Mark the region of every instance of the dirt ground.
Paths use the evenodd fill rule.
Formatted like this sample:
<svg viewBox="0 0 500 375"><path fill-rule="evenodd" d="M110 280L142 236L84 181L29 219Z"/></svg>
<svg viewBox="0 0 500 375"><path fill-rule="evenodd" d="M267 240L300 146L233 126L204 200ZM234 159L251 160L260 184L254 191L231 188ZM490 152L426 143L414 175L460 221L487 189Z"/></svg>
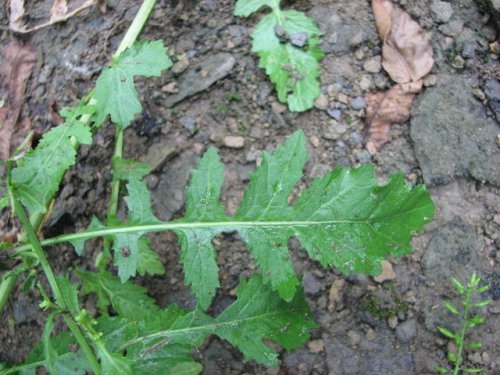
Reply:
<svg viewBox="0 0 500 375"><path fill-rule="evenodd" d="M164 40L177 63L159 78L139 81L144 111L125 132L125 157L145 160L158 166L147 178L157 216L166 221L182 214L189 173L202 153L211 145L218 145L226 170L222 200L229 214L234 213L262 150L272 150L296 129L303 129L308 140L309 159L306 166L304 182L339 165L352 166L372 162L382 182L390 173L402 171L410 184L426 182L437 208L435 219L414 241L414 253L401 258L389 258L382 281L361 275L344 276L309 259L294 239L289 243L297 273L302 275L306 295L319 326L312 334L311 342L297 351L281 354L281 369L267 369L243 358L241 354L221 339L211 337L195 355L204 365L204 374L374 374L431 374L434 366L446 364L445 354L450 343L437 333L436 324L455 329L458 322L441 306L444 299L456 300L449 276L464 280L475 270L491 288L483 296L495 300L484 312L486 323L475 330L471 337L484 343L483 349L467 351L467 365L485 368L484 374L500 374L500 126L499 61L489 48L497 38L497 26L490 10L474 0L456 0L446 4L437 0L395 1L432 34L435 65L412 109L410 122L392 127L393 140L374 155L366 149L364 139L365 93L391 87L391 81L380 65L381 46L368 0L301 0L285 2L283 6L304 11L317 21L324 34L321 80L322 98L315 108L302 114L292 113L278 102L274 91L251 49L249 34L258 17L244 19L233 16L234 2L229 0L203 0L178 8L169 0L159 1L141 37ZM53 126L52 109L72 104L86 94L117 46L141 2L108 0L106 14L96 7L88 9L67 21L22 37L0 30L0 50L14 37L35 43L38 53L38 63L28 83L26 99L28 105L22 116L31 117L33 130L40 133ZM94 138L94 145L81 147L77 165L67 173L45 236L71 232L87 227L93 214L104 218L109 197L110 161L113 150L113 128L105 125ZM0 319L0 361L22 361L41 334L45 315L38 310L36 291L22 292L20 282ZM175 234L163 233L152 236L153 244L167 270L164 276L138 278L162 307L174 302L188 308L195 303L183 280ZM236 233L216 237L222 283L210 312L216 314L231 302L240 276L248 276L255 268L253 259ZM80 259L69 246L60 245L49 251L53 267L61 271L74 267L91 268L100 243L94 240ZM208 89L188 78L202 68L218 78ZM48 14L50 1L39 1L32 14ZM0 24L8 23L5 3L0 12ZM233 144L228 136L241 137L242 143ZM191 90L193 95L181 98L183 90Z"/></svg>

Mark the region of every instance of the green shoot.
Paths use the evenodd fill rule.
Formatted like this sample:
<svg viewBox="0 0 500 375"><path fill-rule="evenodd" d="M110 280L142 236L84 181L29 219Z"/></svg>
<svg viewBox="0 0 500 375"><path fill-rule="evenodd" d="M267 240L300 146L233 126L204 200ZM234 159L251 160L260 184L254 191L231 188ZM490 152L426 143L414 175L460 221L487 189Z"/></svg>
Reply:
<svg viewBox="0 0 500 375"><path fill-rule="evenodd" d="M443 303L445 308L453 315L460 316L461 320L461 326L459 332L454 332L440 326L436 329L445 337L452 340L457 347L457 352L450 351L447 355L447 359L453 366L452 370L439 366L435 369L440 373L457 375L461 372L470 373L478 373L483 371L478 368L472 368L462 367L464 349L468 348L471 349L478 349L482 347L482 343L478 342L466 342L467 331L482 323L485 319L476 314L476 310L486 306L492 302L491 300L484 300L475 302L475 296L488 290L488 285L479 287L480 279L474 272L465 286L458 280L452 277L451 279L458 293L462 300L462 305L461 309L446 301Z"/></svg>

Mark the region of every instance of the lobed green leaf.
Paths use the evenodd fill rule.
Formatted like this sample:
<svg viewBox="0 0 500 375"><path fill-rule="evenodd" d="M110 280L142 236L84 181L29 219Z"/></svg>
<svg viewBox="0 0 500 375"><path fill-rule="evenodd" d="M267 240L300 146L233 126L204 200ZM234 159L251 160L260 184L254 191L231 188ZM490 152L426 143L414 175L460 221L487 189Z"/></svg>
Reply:
<svg viewBox="0 0 500 375"><path fill-rule="evenodd" d="M264 6L270 7L273 11L266 15L258 22L252 35L253 42L252 51L260 56L259 66L265 70L271 81L275 84L279 100L284 103L288 103L290 110L301 112L313 107L314 101L320 94L320 88L318 80L320 69L319 61L324 55L319 46L321 32L313 20L307 17L304 13L291 10L283 11L279 9L279 1L265 0L238 0L236 4L235 15L246 17ZM294 35L305 39L302 44L293 41ZM279 28L280 35L276 35Z"/></svg>
<svg viewBox="0 0 500 375"><path fill-rule="evenodd" d="M11 182L16 194L22 203L32 215L36 213L45 213L52 198L59 188L60 183L64 174L69 167L75 164L76 156L75 143L88 144L92 143L92 135L89 127L78 120L83 115L94 113L95 107L81 105L73 110L65 109L60 113L66 117L66 122L45 133L35 149L28 152L18 163L17 167L11 171Z"/></svg>
<svg viewBox="0 0 500 375"><path fill-rule="evenodd" d="M288 350L298 347L308 340L310 330L316 326L311 317L311 313L302 292L298 293L290 303L283 301L277 293L264 284L260 276L255 276L248 281L242 280L237 291L237 300L214 319L198 309L187 314L165 310L163 314L171 315L166 319L160 319L150 316L138 322L123 320L113 322L113 317L104 323L109 329L114 324L114 328L110 330L101 327L115 346L119 345L122 350L126 350L128 358L137 359L155 353L166 361L167 357L181 359L185 350L194 346L200 346L207 335L214 334L228 341L242 351L246 359L252 359L269 366L276 366L278 362L278 353L263 340L268 339ZM172 319L174 313L178 313L178 318Z"/></svg>
<svg viewBox="0 0 500 375"><path fill-rule="evenodd" d="M118 59L112 62L111 66L105 69L97 80L94 93L94 97L97 101L97 111L95 122L97 126L101 125L109 114L112 122L125 128L130 125L136 114L142 111L142 107L135 87L134 80L134 76L144 76L148 77L161 75L161 71L172 66L172 62L168 57L162 41L144 41L135 44L123 52Z"/></svg>

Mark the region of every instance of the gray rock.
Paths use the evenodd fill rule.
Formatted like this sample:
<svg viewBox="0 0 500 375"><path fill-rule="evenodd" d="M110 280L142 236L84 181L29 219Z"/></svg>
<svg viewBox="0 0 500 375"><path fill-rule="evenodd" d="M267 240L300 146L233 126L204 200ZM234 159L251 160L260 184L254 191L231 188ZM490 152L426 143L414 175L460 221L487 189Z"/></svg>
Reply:
<svg viewBox="0 0 500 375"><path fill-rule="evenodd" d="M326 53L341 53L349 51L352 47L360 44L366 41L377 37L373 28L369 28L362 24L343 21L335 11L327 7L321 6L315 6L307 13L319 26L323 34L321 49Z"/></svg>
<svg viewBox="0 0 500 375"><path fill-rule="evenodd" d="M186 98L209 88L212 84L226 76L231 71L235 64L235 59L232 54L224 53L219 53L201 62L189 70L179 78L177 87L179 92L177 94L168 96L165 102L166 107L171 107Z"/></svg>
<svg viewBox="0 0 500 375"><path fill-rule="evenodd" d="M380 55L377 55L365 61L363 65L363 69L368 72L371 73L378 73L381 71L382 67L382 59Z"/></svg>
<svg viewBox="0 0 500 375"><path fill-rule="evenodd" d="M159 168L170 158L176 154L176 148L170 145L171 141L170 139L166 139L152 145L148 149L146 154L141 157L141 161L147 164L151 167L151 171L154 171Z"/></svg>
<svg viewBox="0 0 500 375"><path fill-rule="evenodd" d="M338 121L340 121L342 117L342 113L340 109L328 109L327 112L328 115L334 119Z"/></svg>
<svg viewBox="0 0 500 375"><path fill-rule="evenodd" d="M340 138L347 130L346 126L340 123L336 123L328 127L324 133L322 135L323 138L329 140L336 140Z"/></svg>
<svg viewBox="0 0 500 375"><path fill-rule="evenodd" d="M405 348L396 349L396 344L389 329L382 327L376 330L376 337L371 341L364 339L359 342L359 347L354 350L351 349L338 338L330 338L324 337L327 364L331 373L340 374L352 374L375 375L385 374L398 375L416 374L412 353Z"/></svg>
<svg viewBox="0 0 500 375"><path fill-rule="evenodd" d="M397 326L395 332L397 338L399 342L403 343L407 343L411 341L416 335L417 331L417 323L415 319L410 319L406 321Z"/></svg>
<svg viewBox="0 0 500 375"><path fill-rule="evenodd" d="M470 41L472 42L468 42L464 43L464 45L462 49L462 53L461 53L464 58L471 58L475 57L477 48L477 45L475 41Z"/></svg>
<svg viewBox="0 0 500 375"><path fill-rule="evenodd" d="M185 205L185 193L191 170L195 167L198 157L194 152L184 152L174 159L164 167L164 173L160 176L160 180L156 189L152 193L152 201L155 213L157 213L159 218L163 220L170 220L174 214L180 210Z"/></svg>
<svg viewBox="0 0 500 375"><path fill-rule="evenodd" d="M444 35L452 37L455 37L461 33L463 29L464 23L462 20L458 19L454 19L448 23L440 26L439 29Z"/></svg>
<svg viewBox="0 0 500 375"><path fill-rule="evenodd" d="M449 285L450 276L456 277L458 275L470 274L474 271L480 271L481 267L477 254L481 251L482 241L474 228L464 223L458 219L455 219L440 230L433 236L422 259L422 266L426 277L441 286Z"/></svg>
<svg viewBox="0 0 500 375"><path fill-rule="evenodd" d="M360 110L364 108L365 108L366 104L364 98L362 97L356 97L351 103L351 107L356 110Z"/></svg>
<svg viewBox="0 0 500 375"><path fill-rule="evenodd" d="M490 10L496 23L498 28L500 29L500 0L481 0L481 2L487 6Z"/></svg>
<svg viewBox="0 0 500 375"><path fill-rule="evenodd" d="M197 122L195 118L188 116L184 116L179 119L179 123L187 130L188 130L191 135L193 135L196 133L197 129L196 124L197 126Z"/></svg>
<svg viewBox="0 0 500 375"><path fill-rule="evenodd" d="M424 181L428 184L444 184L456 176L471 176L481 181L485 181L500 187L500 151L495 142L495 138L498 132L498 127L494 120L487 117L485 109L482 104L473 98L472 82L463 78L443 79L442 85L429 89L419 97L413 107L410 134L415 146L415 153L423 173Z"/></svg>
<svg viewBox="0 0 500 375"><path fill-rule="evenodd" d="M438 0L433 0L431 4L431 9L433 18L438 22L443 23L447 23L451 18L453 14L453 10L450 3Z"/></svg>
<svg viewBox="0 0 500 375"><path fill-rule="evenodd" d="M318 293L321 289L321 285L316 278L311 272L305 272L303 276L303 282L304 290L306 293L314 295Z"/></svg>
<svg viewBox="0 0 500 375"><path fill-rule="evenodd" d="M361 163L368 163L371 161L371 157L370 153L366 150L362 150L362 151L356 153L355 155L357 160Z"/></svg>
<svg viewBox="0 0 500 375"><path fill-rule="evenodd" d="M484 87L484 91L486 95L489 100L500 100L500 83L498 80L494 79L490 79L488 80L487 80L485 85Z"/></svg>

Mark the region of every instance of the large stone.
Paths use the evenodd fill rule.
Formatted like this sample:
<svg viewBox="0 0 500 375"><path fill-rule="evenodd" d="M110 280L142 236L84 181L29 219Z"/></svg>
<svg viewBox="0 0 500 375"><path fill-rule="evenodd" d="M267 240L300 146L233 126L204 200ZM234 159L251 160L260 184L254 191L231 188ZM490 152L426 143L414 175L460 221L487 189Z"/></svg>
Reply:
<svg viewBox="0 0 500 375"><path fill-rule="evenodd" d="M374 30L367 27L367 26L349 21L345 21L334 11L328 7L320 6L315 6L307 13L319 26L323 34L321 49L326 53L344 53L350 50L354 47L366 41L376 37Z"/></svg>
<svg viewBox="0 0 500 375"><path fill-rule="evenodd" d="M434 282L438 285L445 286L450 285L450 278L459 275L470 275L473 271L480 272L481 267L478 255L482 247L482 240L473 227L464 223L460 219L455 219L434 235L430 241L422 260L422 264L425 276Z"/></svg>
<svg viewBox="0 0 500 375"><path fill-rule="evenodd" d="M486 5L489 9L496 23L497 27L497 29L500 29L500 0L481 0L482 3Z"/></svg>
<svg viewBox="0 0 500 375"><path fill-rule="evenodd" d="M232 54L224 53L219 53L201 62L181 76L178 81L178 93L167 97L165 104L167 107L171 107L184 99L209 88L212 84L226 76L231 71L235 64L235 59Z"/></svg>
<svg viewBox="0 0 500 375"><path fill-rule="evenodd" d="M485 107L473 97L472 81L462 78L442 79L442 85L430 89L419 97L413 107L410 134L415 146L415 153L423 173L424 181L428 184L443 184L458 176L465 176L472 177L480 181L500 186L500 151L495 141L499 128L494 119L487 116Z"/></svg>

